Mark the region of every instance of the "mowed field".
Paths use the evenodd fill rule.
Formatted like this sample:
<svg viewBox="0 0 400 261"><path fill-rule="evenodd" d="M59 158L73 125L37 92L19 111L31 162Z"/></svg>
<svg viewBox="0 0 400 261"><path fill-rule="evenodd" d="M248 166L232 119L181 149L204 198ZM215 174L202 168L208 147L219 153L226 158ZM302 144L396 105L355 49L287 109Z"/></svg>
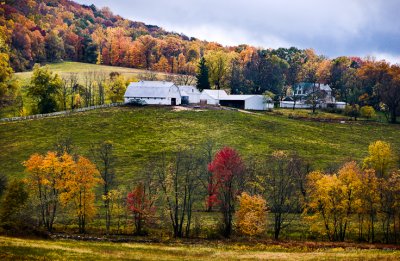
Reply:
<svg viewBox="0 0 400 261"><path fill-rule="evenodd" d="M59 138L71 137L78 154L90 156L90 145L105 140L110 140L115 144L116 172L119 181L129 181L135 178L147 162L163 153L169 153L187 148L192 145L199 146L209 140L216 142L218 147L226 145L236 148L245 159L257 156L261 157L275 150L285 150L294 151L311 162L314 168L322 169L335 166L349 159L361 160L368 154L368 145L375 140L381 139L390 142L398 154L400 147L400 125L371 122L319 122L311 120L292 119L288 116L265 112L259 113L247 113L231 110L177 110L171 107L119 107L96 110L64 116L16 122L0 123L0 170L10 176L24 177L23 161L28 159L30 155L37 152L42 153L52 149Z"/></svg>
<svg viewBox="0 0 400 261"><path fill-rule="evenodd" d="M400 251L391 249L359 249L352 247L311 247L306 244L303 246L294 246L278 244L253 243L249 242L244 244L220 242L216 241L212 242L189 242L183 243L179 242L159 243L121 243L99 242L91 242L68 240L48 240L24 239L5 237L0 237L0 259L3 260L278 260L371 260L399 260L400 256Z"/></svg>

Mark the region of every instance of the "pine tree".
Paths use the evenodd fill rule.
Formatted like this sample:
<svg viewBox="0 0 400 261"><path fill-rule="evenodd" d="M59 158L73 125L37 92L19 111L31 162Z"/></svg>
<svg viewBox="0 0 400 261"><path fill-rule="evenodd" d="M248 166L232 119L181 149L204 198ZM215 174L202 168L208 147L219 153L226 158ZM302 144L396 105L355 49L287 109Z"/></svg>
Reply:
<svg viewBox="0 0 400 261"><path fill-rule="evenodd" d="M198 72L196 76L197 80L197 88L201 91L205 89L210 89L210 84L208 76L208 68L206 64L206 61L204 57L202 57L199 62L198 68Z"/></svg>

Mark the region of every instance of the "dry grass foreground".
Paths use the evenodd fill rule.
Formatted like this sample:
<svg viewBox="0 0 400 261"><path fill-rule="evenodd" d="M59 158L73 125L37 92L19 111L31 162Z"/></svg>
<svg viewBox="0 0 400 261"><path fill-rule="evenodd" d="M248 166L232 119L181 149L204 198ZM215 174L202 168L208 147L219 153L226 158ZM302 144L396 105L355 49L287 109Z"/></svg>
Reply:
<svg viewBox="0 0 400 261"><path fill-rule="evenodd" d="M7 237L0 237L0 260L119 260L247 260L321 260L336 260L340 259L345 260L400 260L400 250L384 249L361 249L352 247L344 248L340 247L334 248L308 248L306 245L302 247L297 246L289 248L273 244L269 245L263 244L248 245L216 243L215 242L191 244L173 243L168 244L164 243L121 243L99 242L91 242L68 240L49 240L23 239Z"/></svg>

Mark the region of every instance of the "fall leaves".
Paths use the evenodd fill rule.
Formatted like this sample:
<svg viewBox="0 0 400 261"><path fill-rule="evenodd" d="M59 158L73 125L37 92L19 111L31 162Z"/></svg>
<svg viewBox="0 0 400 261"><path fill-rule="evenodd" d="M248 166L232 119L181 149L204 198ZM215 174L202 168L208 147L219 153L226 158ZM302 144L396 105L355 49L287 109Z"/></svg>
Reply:
<svg viewBox="0 0 400 261"><path fill-rule="evenodd" d="M261 196L257 195L252 196L244 192L238 197L239 204L239 208L236 214L236 225L240 233L246 235L250 236L254 236L262 234L266 229L266 225L267 221L266 216L267 207L266 206L266 202Z"/></svg>
<svg viewBox="0 0 400 261"><path fill-rule="evenodd" d="M95 195L93 190L96 185L102 182L99 173L94 164L84 157L80 156L75 161L72 156L66 153L60 156L55 152L49 152L45 155L33 154L24 164L28 174L27 181L39 203L42 224L50 231L52 230L58 207L61 203L62 206L71 206L75 216L78 220L79 230L82 234L85 230L85 225L88 219L94 216L96 209L94 205Z"/></svg>
<svg viewBox="0 0 400 261"><path fill-rule="evenodd" d="M278 150L269 155L262 164L254 161L245 162L236 149L224 147L205 160L192 151L181 151L171 161L163 157L152 162L144 179L134 185L128 194L116 189L108 190L101 197L108 205L110 216L118 218L118 230L122 211L127 219L129 213L135 227L135 234L144 236L157 220L170 222L174 237L191 237L191 222L193 212L207 193L207 211L219 210L221 218L220 222L223 236L230 237L234 231L245 236L255 237L264 235L267 230L267 212L271 213L275 239L279 239L279 232L291 225L291 216L302 217L300 221L309 226L311 234L322 235L331 241L344 241L350 238L372 242L379 240L387 243L395 241L399 232L400 194L400 172L397 168L398 161L390 145L382 140L370 144L367 155L362 163L352 161L345 163L336 171L309 170L297 155ZM34 197L41 224L52 232L54 223L57 218L60 207L68 209L70 214L77 222L80 233L84 233L88 222L96 213L96 197L94 188L104 182L95 165L85 157L50 151L46 155L34 154L24 163L27 174L27 183ZM199 179L207 179L201 187ZM166 219L162 219L163 212Z"/></svg>
<svg viewBox="0 0 400 261"><path fill-rule="evenodd" d="M224 236L229 237L232 231L233 216L236 199L236 196L240 190L243 183L243 176L244 164L240 156L237 151L229 147L223 147L215 156L213 161L208 166L208 170L213 174L212 181L209 185L209 190L208 204L213 204L217 203L220 207L223 216ZM211 189L213 193L210 190Z"/></svg>
<svg viewBox="0 0 400 261"><path fill-rule="evenodd" d="M399 204L398 200L399 196L399 171L395 169L396 163L394 154L389 144L383 141L376 141L369 146L369 154L364 160L363 168L353 161L344 164L337 173L331 174L327 174L317 171L310 173L307 178L308 179L307 202L305 213L310 214L305 218L313 222L312 229L323 230L330 241L345 241L350 225L353 220L354 215L358 215L358 232L359 240L375 241L375 225L379 220L384 230L384 240L389 243L390 237L390 230L393 229L396 235L396 214L399 210Z"/></svg>

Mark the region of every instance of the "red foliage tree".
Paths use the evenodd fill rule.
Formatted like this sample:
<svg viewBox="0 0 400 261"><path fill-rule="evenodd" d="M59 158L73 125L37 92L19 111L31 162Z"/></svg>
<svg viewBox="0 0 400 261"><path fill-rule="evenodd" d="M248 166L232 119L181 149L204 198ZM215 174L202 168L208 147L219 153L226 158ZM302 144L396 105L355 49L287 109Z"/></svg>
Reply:
<svg viewBox="0 0 400 261"><path fill-rule="evenodd" d="M135 235L143 235L144 233L143 229L146 224L151 220L155 212L155 208L153 205L153 201L147 194L144 185L141 183L134 188L132 192L128 193L127 198L128 209L132 212L135 228Z"/></svg>
<svg viewBox="0 0 400 261"><path fill-rule="evenodd" d="M207 200L209 204L217 204L220 206L220 210L223 215L223 233L225 237L229 237L232 231L232 221L234 210L234 206L237 196L240 192L243 184L243 176L244 164L238 152L232 148L228 147L223 147L215 156L213 161L209 164L208 169L213 175L212 180L209 185L209 189L210 195Z"/></svg>

